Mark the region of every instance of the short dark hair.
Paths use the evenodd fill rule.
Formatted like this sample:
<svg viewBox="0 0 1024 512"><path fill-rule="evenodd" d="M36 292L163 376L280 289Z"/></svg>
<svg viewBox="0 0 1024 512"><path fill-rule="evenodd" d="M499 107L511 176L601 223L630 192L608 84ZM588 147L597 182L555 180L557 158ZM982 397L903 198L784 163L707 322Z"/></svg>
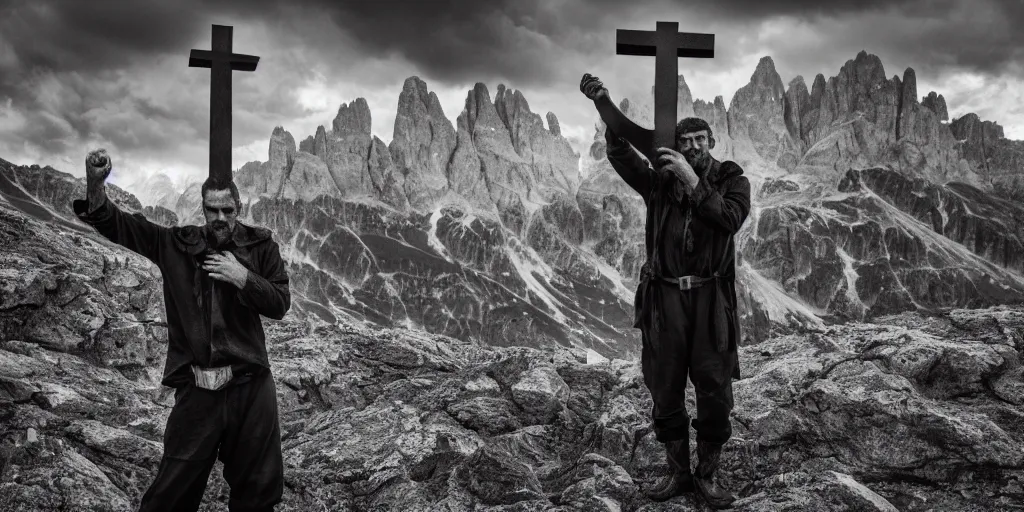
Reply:
<svg viewBox="0 0 1024 512"><path fill-rule="evenodd" d="M689 117L681 120L677 123L675 134L677 140L682 134L706 130L709 137L713 136L712 129L706 121L697 117Z"/></svg>
<svg viewBox="0 0 1024 512"><path fill-rule="evenodd" d="M211 190L219 191L230 190L232 198L233 198L236 204L236 208L241 209L240 195L238 189L233 180L224 181L211 176L204 181L201 190L202 199L205 201L206 193Z"/></svg>

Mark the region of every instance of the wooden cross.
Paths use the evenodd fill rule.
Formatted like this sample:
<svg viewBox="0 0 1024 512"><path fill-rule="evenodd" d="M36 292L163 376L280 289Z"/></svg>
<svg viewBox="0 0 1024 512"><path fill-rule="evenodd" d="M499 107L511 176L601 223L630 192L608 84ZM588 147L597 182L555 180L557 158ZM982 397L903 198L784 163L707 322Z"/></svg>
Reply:
<svg viewBox="0 0 1024 512"><path fill-rule="evenodd" d="M603 121L617 134L625 138L653 162L657 147L675 148L675 127L677 123L678 77L678 57L705 58L714 58L714 34L678 33L678 23L658 21L655 32L618 29L616 39L616 53L620 55L655 56L654 119L655 127L653 131L641 128L627 118L609 99L596 104Z"/></svg>
<svg viewBox="0 0 1024 512"><path fill-rule="evenodd" d="M233 26L213 25L211 51L192 49L190 54L189 67L211 68L210 123L210 139L209 170L210 176L221 180L225 183L231 180L233 173L231 165L232 133L232 100L231 89L232 71L255 71L260 57L232 53L232 42Z"/></svg>

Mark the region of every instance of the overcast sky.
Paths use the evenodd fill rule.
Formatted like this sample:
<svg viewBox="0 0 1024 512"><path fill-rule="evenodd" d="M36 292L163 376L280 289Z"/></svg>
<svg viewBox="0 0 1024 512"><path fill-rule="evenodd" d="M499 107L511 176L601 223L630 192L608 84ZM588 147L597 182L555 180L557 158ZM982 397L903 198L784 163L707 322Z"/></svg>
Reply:
<svg viewBox="0 0 1024 512"><path fill-rule="evenodd" d="M474 82L484 82L493 97L498 84L522 91L535 113L555 112L565 135L578 144L592 136L596 118L592 103L578 92L578 82L585 71L600 76L615 97L647 95L653 82L654 58L615 56L615 28L653 30L657 21L679 21L681 30L716 34L715 59L680 59L680 67L695 97L710 100L721 94L728 105L735 90L747 83L761 56L771 56L784 83L801 74L809 86L818 72L830 78L862 49L880 57L889 78L911 67L916 71L919 97L933 90L945 96L951 118L972 111L1003 126L1008 138L1024 139L1024 2L1017 0L932 1L798 0L775 2L756 0L679 1L553 0L439 0L435 1L359 0L174 0L0 0L0 158L24 165L39 163L84 177L83 160L89 150L105 146L115 159L115 183L161 171L179 180L184 175L207 176L210 70L187 67L190 49L209 49L212 23L234 26L234 52L261 56L255 73L234 72L233 166L267 158L269 136L276 125L284 126L299 142L322 124L329 127L340 105L363 96L371 108L374 134L390 142L399 93L406 77L418 75L438 94L446 114L454 123Z"/></svg>

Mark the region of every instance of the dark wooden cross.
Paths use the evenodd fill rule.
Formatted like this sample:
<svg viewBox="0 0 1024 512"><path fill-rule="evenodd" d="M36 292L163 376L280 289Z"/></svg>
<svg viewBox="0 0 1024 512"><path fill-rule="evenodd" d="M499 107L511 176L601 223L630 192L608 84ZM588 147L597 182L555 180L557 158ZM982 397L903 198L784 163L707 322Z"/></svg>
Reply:
<svg viewBox="0 0 1024 512"><path fill-rule="evenodd" d="M675 127L677 122L678 82L678 57L705 58L714 58L714 34L678 33L678 23L658 21L654 32L618 29L616 37L616 53L620 55L655 56L654 119L655 127L653 131L641 128L627 118L610 100L598 102L597 106L603 120L616 134L625 138L653 162L657 147L675 148Z"/></svg>
<svg viewBox="0 0 1024 512"><path fill-rule="evenodd" d="M231 93L232 71L255 71L260 57L232 53L232 38L233 30L232 26L213 25L211 51L192 49L190 54L189 67L211 68L209 175L225 182L232 179L231 155L232 145L232 97Z"/></svg>

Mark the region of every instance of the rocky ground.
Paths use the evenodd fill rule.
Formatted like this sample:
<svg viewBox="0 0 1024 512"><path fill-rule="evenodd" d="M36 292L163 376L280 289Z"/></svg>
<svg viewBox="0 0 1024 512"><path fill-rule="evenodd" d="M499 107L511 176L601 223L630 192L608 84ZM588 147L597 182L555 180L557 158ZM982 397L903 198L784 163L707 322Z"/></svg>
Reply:
<svg viewBox="0 0 1024 512"><path fill-rule="evenodd" d="M666 469L663 454L649 427L650 400L636 361L608 360L582 350L491 347L413 331L267 321L267 330L280 407L286 468L285 502L278 510L561 510L658 511L703 509L691 495L658 505L645 499L640 490ZM1024 503L1024 372L1024 309L953 310L930 318L909 314L780 337L742 348L743 379L735 383L734 435L724 456L724 479L740 495L734 510L1014 510ZM161 452L160 438L174 396L158 384L164 351L158 278L135 256L111 261L93 238L74 235L42 236L49 229L4 213L0 238L0 439L0 510L132 510L153 477ZM226 510L228 490L216 468L203 510Z"/></svg>

